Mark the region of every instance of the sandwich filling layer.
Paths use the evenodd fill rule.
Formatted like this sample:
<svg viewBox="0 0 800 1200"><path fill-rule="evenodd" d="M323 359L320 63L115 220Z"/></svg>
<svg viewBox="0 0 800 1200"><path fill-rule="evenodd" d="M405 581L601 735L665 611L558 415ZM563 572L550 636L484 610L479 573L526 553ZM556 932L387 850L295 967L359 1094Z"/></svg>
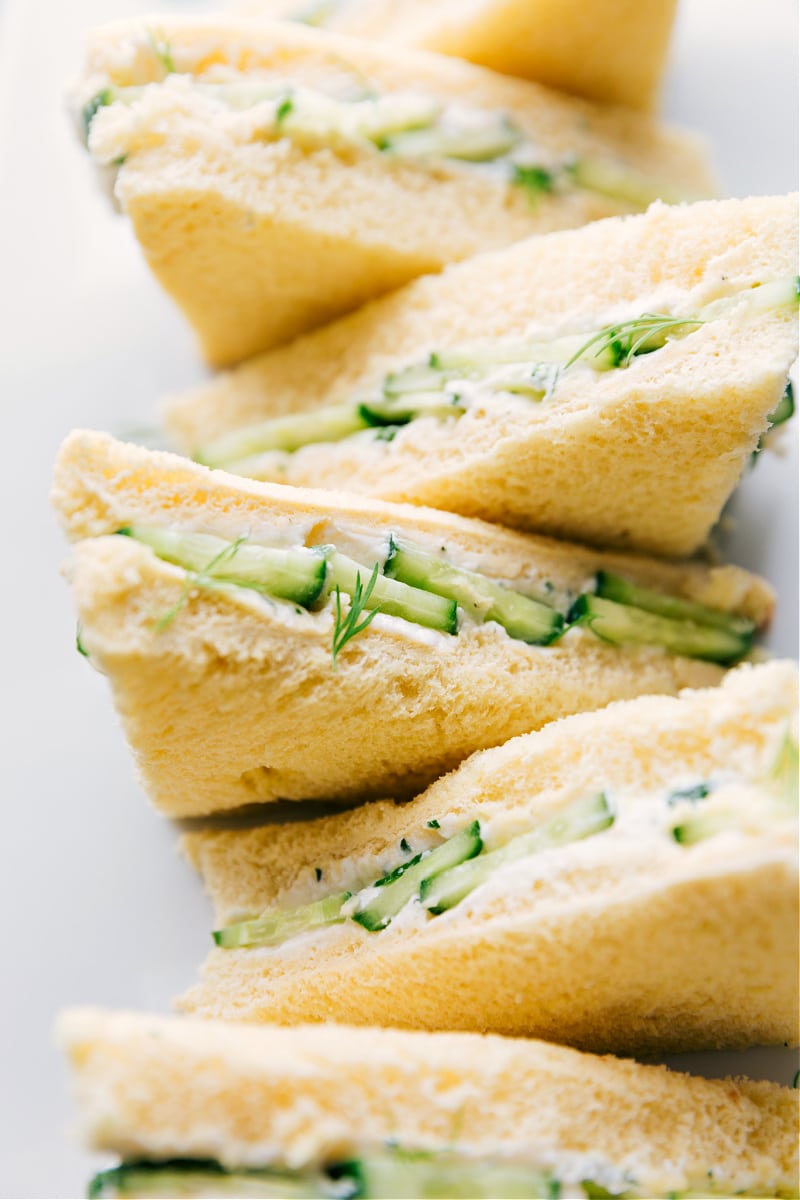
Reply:
<svg viewBox="0 0 800 1200"><path fill-rule="evenodd" d="M111 1200L117 1198L212 1197L264 1198L268 1200L294 1200L301 1197L328 1200L436 1200L462 1197L472 1200L562 1200L633 1200L638 1197L660 1200L656 1192L638 1189L634 1182L615 1192L590 1179L565 1185L551 1173L514 1161L471 1159L446 1150L440 1153L407 1152L396 1146L361 1158L329 1164L325 1169L288 1170L268 1169L228 1170L214 1161L179 1159L163 1162L131 1162L96 1175L89 1186L89 1200ZM712 1176L691 1190L660 1193L664 1200L682 1200L689 1197L780 1195L774 1191L734 1191L717 1183Z"/></svg>
<svg viewBox="0 0 800 1200"><path fill-rule="evenodd" d="M336 866L336 890L320 897L318 884L326 877L327 867L315 868L315 885L309 877L306 887L318 897L293 908L273 909L231 923L213 932L216 944L224 949L282 945L296 936L352 920L373 934L387 928L394 919L402 917L403 928L420 927L455 907L480 888L513 890L516 871L529 871L531 858L545 854L555 870L555 855L587 841L647 842L652 863L681 857L697 844L722 835L730 837L753 836L788 827L797 819L798 750L788 715L785 734L765 775L757 779L745 779L723 769L709 779L676 782L675 788L646 795L624 788L577 799L522 831L497 818L490 822L469 821L453 832L454 818L431 819L424 829L402 838L393 864L372 884L361 884L373 863L345 862ZM588 867L594 850L589 845L578 869Z"/></svg>
<svg viewBox="0 0 800 1200"><path fill-rule="evenodd" d="M172 623L192 594L209 588L244 588L261 594L268 603L292 606L298 619L311 619L324 607L333 611L334 626L331 650L334 670L340 652L380 614L445 636L457 636L464 626L494 622L511 638L536 646L549 646L577 629L616 646L643 645L660 647L666 652L728 665L742 658L751 648L756 627L751 619L641 586L610 572L598 571L577 594L555 580L548 580L541 594L529 594L450 561L445 546L433 553L390 533L388 538L366 539L344 533L343 545L314 545L253 542L245 533L231 542L206 534L138 524L117 531L149 547L157 557L185 570L183 593L175 606L155 618L157 633Z"/></svg>
<svg viewBox="0 0 800 1200"><path fill-rule="evenodd" d="M559 384L566 375L582 375L588 383L597 374L630 367L638 357L653 354L675 340L688 339L701 327L736 312L739 317L798 305L800 279L795 277L758 285L711 302L693 314L643 313L601 328L572 333L547 341L526 340L498 341L433 350L426 358L386 374L374 391L311 412L279 417L230 433L196 450L196 461L255 478L273 476L277 457L316 443L332 443L357 435L382 442L391 442L400 427L422 418L453 422L470 409L490 411L497 402L526 406L559 403ZM794 410L792 387L788 380L784 396L769 418L770 429L788 420Z"/></svg>
<svg viewBox="0 0 800 1200"><path fill-rule="evenodd" d="M634 209L643 209L656 199L674 203L697 198L663 180L654 180L621 159L583 153L557 154L528 136L508 112L443 101L418 91L379 91L367 79L348 72L302 81L271 73L255 78L236 75L218 83L177 72L168 43L152 44L166 77L160 82L102 87L81 106L79 118L84 138L95 160L102 166L119 167L135 151L151 113L157 130L159 103L191 108L206 120L222 123L236 141L271 143L286 138L305 151L327 150L346 158L356 151L417 165L434 176L444 168L465 170L467 176L477 170L525 194L534 206L545 198L576 190L591 192Z"/></svg>

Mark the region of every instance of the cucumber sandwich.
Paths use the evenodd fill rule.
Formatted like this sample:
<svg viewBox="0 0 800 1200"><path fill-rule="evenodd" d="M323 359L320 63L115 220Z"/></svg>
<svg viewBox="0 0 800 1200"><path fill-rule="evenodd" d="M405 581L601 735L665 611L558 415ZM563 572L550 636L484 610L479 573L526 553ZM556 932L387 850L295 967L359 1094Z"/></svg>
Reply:
<svg viewBox="0 0 800 1200"><path fill-rule="evenodd" d="M793 196L653 207L648 213L531 239L422 279L356 313L166 403L167 428L176 447L211 466L293 485L338 488L435 507L559 536L671 555L691 553L702 543L765 434L794 410L788 373L797 354L797 202Z"/></svg>
<svg viewBox="0 0 800 1200"><path fill-rule="evenodd" d="M328 1020L427 1029L445 1028L541 1037L591 1050L644 1053L797 1041L798 931L796 673L791 663L780 662L732 671L720 687L619 702L601 711L576 715L472 757L409 804L379 801L364 808L299 824L190 832L183 847L203 876L215 906L214 943L200 982L180 1001L184 1008L206 1017L285 1023Z"/></svg>
<svg viewBox="0 0 800 1200"><path fill-rule="evenodd" d="M104 27L90 38L84 70L72 103L94 162L112 173L116 198L129 215L152 270L193 323L209 361L220 366L281 343L429 270L537 232L575 226L608 214L641 210L656 198L673 201L713 194L703 149L693 137L657 125L636 113L604 108L462 62L281 22L165 17Z"/></svg>
<svg viewBox="0 0 800 1200"><path fill-rule="evenodd" d="M341 1027L265 1028L81 1008L63 1013L58 1024L58 1038L69 1059L84 1133L93 1148L122 1157L122 1165L100 1172L89 1189L91 1197L316 1197L334 1200L433 1200L437 1198L557 1198L797 1196L796 1093L775 1083L697 1078L653 1066L596 1057L546 1043L462 1034L433 1034Z"/></svg>
<svg viewBox="0 0 800 1200"><path fill-rule="evenodd" d="M658 90L676 8L676 0L649 0L648 4L634 5L624 0L487 0L410 0L236 0L236 10L247 14L280 17L321 28L461 57L505 74L536 80L558 89L604 102L651 109Z"/></svg>
<svg viewBox="0 0 800 1200"><path fill-rule="evenodd" d="M74 549L71 572L79 620L79 647L108 679L147 786L157 805L172 816L199 815L277 798L339 800L414 793L470 754L572 712L599 707L614 699L718 682L726 667L747 656L758 628L768 623L774 600L767 584L739 568L657 562L525 536L431 510L247 480L92 433L75 432L58 455L53 499Z"/></svg>

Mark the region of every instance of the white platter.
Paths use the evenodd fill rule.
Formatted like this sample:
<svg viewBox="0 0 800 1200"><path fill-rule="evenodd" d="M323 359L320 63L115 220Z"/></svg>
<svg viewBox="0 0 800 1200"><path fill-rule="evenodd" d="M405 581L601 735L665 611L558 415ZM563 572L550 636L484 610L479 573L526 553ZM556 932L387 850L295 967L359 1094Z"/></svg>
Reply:
<svg viewBox="0 0 800 1200"><path fill-rule="evenodd" d="M3 985L0 991L0 1194L7 1197L80 1196L97 1164L73 1139L65 1075L50 1034L55 1012L65 1005L84 1002L162 1010L191 979L208 946L209 909L196 878L175 853L175 831L149 808L142 795L103 680L74 653L74 614L58 568L65 549L46 502L52 461L60 438L74 425L120 431L152 423L155 398L203 377L190 331L148 275L125 221L109 212L62 110L62 85L79 60L82 30L99 21L148 11L154 6L126 0L0 0L0 289L0 393L6 437L2 474L2 712L2 843ZM729 0L684 0L665 97L667 116L700 129L710 138L725 190L733 195L787 191L797 187L796 7L792 0L761 0L757 6ZM780 609L769 643L780 654L797 655L797 428L785 438L786 454L766 456L739 491L727 548L730 558L765 574L779 588ZM746 1073L789 1082L797 1065L792 1051L771 1050L685 1057L680 1064L706 1074ZM200 1L163 7L200 8Z"/></svg>

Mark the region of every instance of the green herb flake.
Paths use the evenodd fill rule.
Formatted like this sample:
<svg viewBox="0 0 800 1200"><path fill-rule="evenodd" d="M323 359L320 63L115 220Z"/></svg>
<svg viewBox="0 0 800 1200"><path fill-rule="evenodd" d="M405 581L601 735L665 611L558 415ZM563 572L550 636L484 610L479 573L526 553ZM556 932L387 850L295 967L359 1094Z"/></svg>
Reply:
<svg viewBox="0 0 800 1200"><path fill-rule="evenodd" d="M402 837L400 844L400 849L405 853L411 853L411 848L406 838Z"/></svg>
<svg viewBox="0 0 800 1200"><path fill-rule="evenodd" d="M291 114L294 108L294 102L290 94L282 98L277 107L275 116L276 122L279 125Z"/></svg>
<svg viewBox="0 0 800 1200"><path fill-rule="evenodd" d="M315 869L315 877L317 882L321 881L323 876L323 870L317 866Z"/></svg>
<svg viewBox="0 0 800 1200"><path fill-rule="evenodd" d="M426 822L427 827L433 829L440 829L440 822L436 819L432 819Z"/></svg>
<svg viewBox="0 0 800 1200"><path fill-rule="evenodd" d="M689 801L694 802L707 798L713 789L713 785L707 781L703 781L694 785L684 788L674 790L669 793L667 801L668 805L672 806L683 801Z"/></svg>
<svg viewBox="0 0 800 1200"><path fill-rule="evenodd" d="M541 166L533 165L529 166L514 164L512 168L511 184L525 190L531 204L535 205L542 196L553 192L555 183L555 176L553 172Z"/></svg>

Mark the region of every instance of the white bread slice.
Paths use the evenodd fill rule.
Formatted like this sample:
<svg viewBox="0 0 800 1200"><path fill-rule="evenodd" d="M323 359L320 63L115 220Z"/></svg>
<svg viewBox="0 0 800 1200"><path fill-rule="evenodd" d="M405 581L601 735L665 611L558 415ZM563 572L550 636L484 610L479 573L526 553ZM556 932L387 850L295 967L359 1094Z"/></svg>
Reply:
<svg viewBox="0 0 800 1200"><path fill-rule="evenodd" d="M603 102L651 109L657 95L678 0L651 0L645 5L625 0L468 0L335 0L315 2L307 0L238 0L235 10L254 15L300 19L317 11L313 22L322 28L460 57L508 75L535 80L562 91Z"/></svg>
<svg viewBox="0 0 800 1200"><path fill-rule="evenodd" d="M772 1083L744 1079L704 1080L657 1067L587 1055L545 1043L461 1034L427 1034L341 1027L264 1028L80 1008L61 1014L57 1038L69 1058L83 1129L93 1147L129 1158L215 1158L231 1168L283 1165L300 1168L382 1150L389 1142L409 1150L456 1153L476 1162L491 1156L549 1167L566 1186L591 1178L617 1192L633 1185L639 1195L655 1196L697 1188L752 1188L751 1195L797 1194L796 1093Z"/></svg>
<svg viewBox="0 0 800 1200"><path fill-rule="evenodd" d="M670 555L690 554L704 541L738 479L782 394L797 348L797 309L789 305L753 314L744 302L724 316L617 371L564 373L550 402L474 407L458 420L416 419L387 443L368 434L262 458L263 477L301 486L343 487L383 498L424 504L550 534ZM397 293L168 402L165 409L166 426L178 447L191 454L231 430L282 414L345 402L379 387L387 372L452 346L596 329L655 310L690 315L719 297L793 275L797 256L797 197L773 197L651 208L647 214L595 223L583 229L534 238L417 281Z"/></svg>
<svg viewBox="0 0 800 1200"><path fill-rule="evenodd" d="M187 75L200 82L300 80L307 85L347 77L380 93L414 92L443 102L509 114L548 159L590 154L632 167L654 181L662 198L709 196L714 190L699 140L623 110L609 110L452 59L334 35L285 22L190 18L164 14L148 22L110 24L92 34L76 99L80 105L105 88L162 81L165 46L176 74L130 107L119 103L101 110L92 123L89 145L98 162L119 163L115 194L131 220L151 268L194 325L209 362L223 366L291 338L416 277L485 249L508 244L531 233L573 226L636 206L576 188L532 204L521 188L510 187L502 175L452 162L431 166L356 146L304 148L297 140L267 138L258 108L226 113L187 85Z"/></svg>
<svg viewBox="0 0 800 1200"><path fill-rule="evenodd" d="M769 773L796 715L797 675L792 663L775 663L731 671L721 687L615 703L602 711L572 716L469 759L408 805L380 802L346 813L292 825L190 832L182 843L213 898L217 927L269 910L295 907L345 890L356 892L409 858L399 847L403 837L414 854L478 820L489 851L602 790L617 813L612 828L501 868L451 909L433 917L414 901L381 932L368 932L352 920L301 934L279 945L212 950L199 983L180 1000L181 1007L207 1017L286 1023L329 1020L425 1029L456 1029L540 1037L589 1050L644 1053L797 1041L798 885L796 815L760 823L772 786ZM668 803L671 791L699 783L749 787L746 802L753 824L680 846L671 834L671 822L698 815L714 800Z"/></svg>
<svg viewBox="0 0 800 1200"><path fill-rule="evenodd" d="M148 789L159 808L173 816L198 815L276 798L348 800L418 790L471 753L571 712L601 706L614 699L717 682L721 668L647 647L615 647L576 627L551 646L532 646L512 639L496 624L468 625L452 637L381 614L345 648L333 673L330 648L334 625L331 604L318 613L296 613L293 604L269 604L245 589L200 590L162 633L153 626L186 595L186 574L130 538L105 537L131 522L200 531L231 541L243 534L269 541L276 533L309 545L355 539L370 565L392 531L433 552L444 545L453 563L479 570L514 587L555 585L556 594L576 594L600 566L636 581L766 624L774 604L770 586L740 568L675 565L594 551L521 535L439 512L255 482L212 471L175 456L119 443L102 434L75 432L64 443L56 467L53 499L69 538L77 541L71 573L84 646L108 679Z"/></svg>

